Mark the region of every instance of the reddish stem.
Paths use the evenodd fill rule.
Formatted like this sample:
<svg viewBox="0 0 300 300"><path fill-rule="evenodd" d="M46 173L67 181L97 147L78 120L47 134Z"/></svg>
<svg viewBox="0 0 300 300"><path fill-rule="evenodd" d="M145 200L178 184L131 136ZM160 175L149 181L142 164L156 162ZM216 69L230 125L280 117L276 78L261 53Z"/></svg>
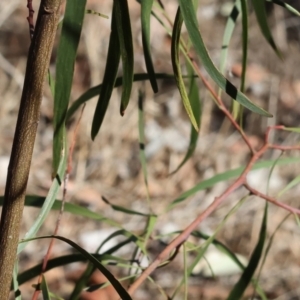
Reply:
<svg viewBox="0 0 300 300"><path fill-rule="evenodd" d="M32 4L32 0L27 0L27 7L29 12L29 16L27 18L29 26L29 31L31 40L33 38L34 30L34 19L33 21L34 14L34 10Z"/></svg>

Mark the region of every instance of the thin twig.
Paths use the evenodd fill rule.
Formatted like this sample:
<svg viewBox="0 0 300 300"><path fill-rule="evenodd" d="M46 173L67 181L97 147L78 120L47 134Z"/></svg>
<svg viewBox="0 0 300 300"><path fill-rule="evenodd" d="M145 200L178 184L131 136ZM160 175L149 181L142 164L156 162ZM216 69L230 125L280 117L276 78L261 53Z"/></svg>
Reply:
<svg viewBox="0 0 300 300"><path fill-rule="evenodd" d="M273 130L281 130L285 128L282 126L273 126L267 128L265 136L265 143L260 149L252 154L252 156L244 170L237 180L229 187L206 208L189 226L185 228L183 232L167 245L166 247L156 258L144 271L136 281L132 284L128 290L128 292L132 295L143 282L170 254L170 253L186 240L193 230L197 228L201 222L217 209L222 202L231 194L240 187L243 186L251 192L252 194L262 198L269 202L290 212L300 215L300 209L297 209L278 201L274 198L268 196L250 187L246 181L246 176L251 170L255 162L256 162L261 158L264 153L270 149L279 149L283 151L287 149L290 150L300 150L300 146L288 146L270 145L269 140L270 132ZM229 118L231 122L235 119Z"/></svg>
<svg viewBox="0 0 300 300"><path fill-rule="evenodd" d="M278 201L273 197L267 196L269 195L264 194L253 188L246 183L245 182L244 187L248 190L254 195L263 199L264 199L269 202L290 212L294 214L300 215L300 209L295 208L288 205L279 201Z"/></svg>

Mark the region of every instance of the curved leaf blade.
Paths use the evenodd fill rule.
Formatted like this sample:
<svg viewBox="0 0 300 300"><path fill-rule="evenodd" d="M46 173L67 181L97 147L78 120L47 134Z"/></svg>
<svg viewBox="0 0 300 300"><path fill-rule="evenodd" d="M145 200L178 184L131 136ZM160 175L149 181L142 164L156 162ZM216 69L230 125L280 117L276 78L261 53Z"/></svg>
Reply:
<svg viewBox="0 0 300 300"><path fill-rule="evenodd" d="M241 104L245 107L254 112L267 117L272 117L272 115L263 109L259 107L253 103L228 80L221 74L215 66L210 57L205 46L201 35L199 30L195 10L194 12L192 1L190 0L179 0L182 16L191 40L193 44L198 55L201 59L204 67L210 76L216 84L232 98Z"/></svg>
<svg viewBox="0 0 300 300"><path fill-rule="evenodd" d="M67 120L69 120L74 114L82 104L83 104L92 98L102 93L102 88L107 86L104 82L99 85L93 87L88 90L76 100L72 104L68 110L67 115ZM136 73L138 74L134 74L133 80L134 82L141 81L149 80L150 79L149 74L141 73ZM170 74L162 73L155 73L156 80L157 79L174 78L174 76ZM113 88L119 87L123 85L123 78L121 77L117 77L114 84Z"/></svg>
<svg viewBox="0 0 300 300"><path fill-rule="evenodd" d="M191 77L190 80L189 94L188 96L190 100L192 109L197 117L199 118L196 119L199 129L200 128L201 120L202 109L199 94L198 86L196 82L194 77ZM188 160L193 154L196 148L198 140L199 134L191 124L190 139L189 146L185 156L182 161L179 165L170 175L171 175L177 172ZM193 74L193 70L187 62L187 68L191 76Z"/></svg>
<svg viewBox="0 0 300 300"><path fill-rule="evenodd" d="M58 267L65 266L72 263L79 262L86 262L87 260L88 259L80 254L67 254L69 255L65 255L58 257L49 259L47 263L47 265L45 271L46 272L53 269ZM42 267L42 263L40 263L24 271L18 275L18 281L19 285L21 285L30 280L34 278L40 274ZM98 260L102 262L115 260L119 258L110 255L108 254L103 254L93 253L92 255Z"/></svg>
<svg viewBox="0 0 300 300"><path fill-rule="evenodd" d="M117 23L116 18L115 10L113 9L111 24L111 31L109 45L108 49L108 53L104 75L103 82L101 86L101 91L96 107L92 124L91 135L92 140L94 140L99 131L105 116L115 83L119 65L120 57L120 47L116 24ZM81 98L85 96L86 92Z"/></svg>
<svg viewBox="0 0 300 300"><path fill-rule="evenodd" d="M142 36L142 40L144 56L147 71L149 75L150 82L154 93L158 93L158 88L156 80L155 73L151 56L150 45L150 21L151 11L153 3L153 0L145 0L141 1L141 20Z"/></svg>
<svg viewBox="0 0 300 300"><path fill-rule="evenodd" d="M42 276L41 288L43 297L44 300L51 300L51 298L48 287L45 276L43 274Z"/></svg>
<svg viewBox="0 0 300 300"><path fill-rule="evenodd" d="M185 200L189 197L202 190L204 190L215 185L216 183L229 180L230 179L237 177L243 172L244 168L245 167L242 167L227 171L223 173L218 174L210 178L199 183L192 188L183 193L173 201L170 204L167 209L168 210L172 209L175 206ZM256 163L253 167L252 170L271 167L273 166L275 160L267 160L269 161L264 161ZM282 158L284 159L280 159L276 162L278 166L279 165L282 165L290 163L294 163L299 162L299 159L295 158Z"/></svg>
<svg viewBox="0 0 300 300"><path fill-rule="evenodd" d="M109 281L123 300L132 300L131 296L130 296L124 288L108 269L105 268L94 256L89 253L84 249L74 242L64 237L60 236L41 236L43 237L38 237L30 240L42 239L53 238L63 241L68 244L75 249L80 253L96 267Z"/></svg>
<svg viewBox="0 0 300 300"><path fill-rule="evenodd" d="M59 191L61 183L63 180L67 161L66 156L65 154L62 158L61 156L61 161L58 167L57 174L53 181L47 196L44 200L40 210L39 214L36 218L34 223L26 234L25 233L24 239L29 239L34 237L40 228L43 224L51 209L56 199L56 197ZM23 251L27 244L26 242L23 243L18 245L18 249L17 252L18 254Z"/></svg>
<svg viewBox="0 0 300 300"><path fill-rule="evenodd" d="M265 1L271 2L278 5L283 7L285 8L294 14L298 16L300 16L300 12L297 10L292 6L287 3L283 2L285 1L277 0L267 0Z"/></svg>
<svg viewBox="0 0 300 300"><path fill-rule="evenodd" d="M258 23L261 31L266 40L270 45L278 56L278 57L282 58L282 56L274 40L268 24L267 21L267 16L266 11L265 2L260 0L252 0L252 3L256 17Z"/></svg>
<svg viewBox="0 0 300 300"><path fill-rule="evenodd" d="M178 89L180 93L186 111L189 117L191 122L197 132L199 129L198 124L194 113L184 84L180 67L179 57L180 49L179 44L180 46L180 38L181 28L183 23L183 19L179 8L178 8L173 28L171 47L171 55L172 63L174 74Z"/></svg>
<svg viewBox="0 0 300 300"><path fill-rule="evenodd" d="M239 15L241 10L241 0L236 0L231 12L228 17L225 27L224 33L222 41L222 45L220 59L220 72L225 75L225 70L228 53L229 44L236 24Z"/></svg>
<svg viewBox="0 0 300 300"><path fill-rule="evenodd" d="M114 0L114 10L116 17L116 26L120 45L122 61L123 69L123 81L124 81L121 100L120 113L123 116L128 105L130 98L132 88L134 69L133 70L134 62L133 43L132 36L130 19L128 5L127 0Z"/></svg>
<svg viewBox="0 0 300 300"><path fill-rule="evenodd" d="M262 222L258 241L249 261L248 265L245 269L242 275L230 293L227 299L228 300L232 300L241 299L241 298L250 282L251 282L253 276L261 258L263 253L263 250L267 234L267 221L268 207L268 203L266 203Z"/></svg>

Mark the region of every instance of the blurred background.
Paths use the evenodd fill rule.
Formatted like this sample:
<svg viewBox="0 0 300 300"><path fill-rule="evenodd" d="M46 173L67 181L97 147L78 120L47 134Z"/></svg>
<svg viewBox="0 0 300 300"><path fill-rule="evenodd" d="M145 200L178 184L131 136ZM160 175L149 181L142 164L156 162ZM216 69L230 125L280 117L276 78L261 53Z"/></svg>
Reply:
<svg viewBox="0 0 300 300"><path fill-rule="evenodd" d="M81 121L73 158L73 166L67 190L67 201L84 206L118 222L129 230L142 231L145 225L145 218L114 211L101 197L107 198L111 203L148 213L147 194L139 158L138 107L138 89L145 91L145 125L149 191L151 198L151 209L159 216L154 234L161 235L183 229L217 196L221 194L232 181L222 182L196 194L166 214L165 208L183 192L193 187L198 183L215 175L245 165L249 156L249 150L215 105L199 80L199 89L202 106L202 114L200 134L195 154L178 172L170 176L184 158L189 144L190 126L174 81L170 80L159 80L159 92L154 96L148 82L134 84L131 101L124 117L119 116L120 88L115 88L102 128L93 143L90 137L91 124L97 98L87 102ZM249 4L249 53L246 85L249 98L275 115L268 120L244 111L244 128L255 148L262 146L264 133L268 125L280 124L291 127L299 127L300 101L300 18L293 15L281 7L268 4L269 23L278 46L282 52L284 59L280 60L262 37L253 12ZM27 54L30 43L26 1L12 0L0 4L0 191L4 193L6 174L23 83ZM260 284L269 299L300 299L299 278L300 274L299 227L291 215L277 231L260 277ZM78 98L87 89L102 82L106 59L110 31L111 1L88 0L87 8L108 16L108 20L92 13L86 15L75 68L71 102ZM195 268L193 275L189 280L189 299L225 299L239 277L239 271L232 263L211 245L204 260ZM265 201L251 196L235 214L231 216L217 237L246 263L257 242ZM53 99L49 88L46 84L41 110L41 115L27 194L46 196L51 184ZM225 24L233 5L231 1L203 0L199 3L198 15L199 25L204 41L215 64L219 66L220 52ZM60 229L59 234L73 240L89 251L94 251L101 242L116 229L99 221L95 221L65 213ZM172 73L170 54L170 37L152 16L151 25L152 56L156 72ZM66 300L83 267L80 263L48 271L46 277L51 291ZM154 281L170 296L183 275L183 255L179 254L169 266L156 271L153 275ZM231 43L225 74L238 86L241 73L242 46L241 42L242 30L239 18ZM142 50L140 16L140 5L134 0L129 1L135 52L135 72L146 72ZM199 230L211 235L228 212L247 193L240 188L211 216L201 223ZM294 178L299 175L300 164L275 167L269 185L269 194L275 196ZM20 256L20 271L25 270L41 261L46 252L48 241L30 242ZM166 299L154 283L146 282L137 293L134 299ZM266 193L269 170L261 169L250 173L248 181L254 187ZM288 212L270 205L268 232L270 236ZM272 138L275 143L290 145L299 143L299 134L277 132ZM278 199L298 208L300 187L296 186ZM38 212L36 208L26 208L23 219L22 236L30 228ZM171 237L153 241L149 245L150 261L161 251ZM52 212L38 235L52 234L58 213ZM114 299L112 288L101 292L83 295L82 299ZM173 21L178 5L176 1L163 0L163 4L168 15ZM73 251L65 244L56 241L53 253L53 257ZM24 299L31 299L33 281L20 286ZM79 115L77 113L68 125L69 140L71 141ZM131 257L132 246L122 250L120 257ZM116 277L128 273L115 267L111 269ZM280 155L275 151L267 154L264 158L272 160ZM50 71L55 74L55 47L52 57ZM249 299L254 291L251 287L246 291L245 299ZM100 283L105 279L96 273L94 281ZM299 9L299 1L285 1ZM37 15L39 2L34 1L33 5ZM286 153L283 155L297 157L300 153ZM192 242L200 244L204 241L193 238ZM183 294L178 293L178 299L183 299ZM212 276L209 264L214 271ZM187 35L183 27L183 36Z"/></svg>

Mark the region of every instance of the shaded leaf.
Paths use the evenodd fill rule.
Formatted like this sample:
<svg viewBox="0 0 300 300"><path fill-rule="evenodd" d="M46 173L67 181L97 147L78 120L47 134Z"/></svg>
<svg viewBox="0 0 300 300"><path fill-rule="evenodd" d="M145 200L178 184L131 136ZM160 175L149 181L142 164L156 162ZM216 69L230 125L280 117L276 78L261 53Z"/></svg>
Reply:
<svg viewBox="0 0 300 300"><path fill-rule="evenodd" d="M55 268L65 266L72 263L79 262L85 262L89 260L86 257L81 254L68 254L70 255L66 255L54 258L49 259L46 267L45 272ZM42 263L41 263L24 271L18 275L18 281L20 285L24 284L26 282L31 280L40 274L42 269ZM126 261L119 258L118 257L107 254L103 254L93 253L92 255L98 260L102 262L107 264L110 261L122 261L126 262Z"/></svg>
<svg viewBox="0 0 300 300"><path fill-rule="evenodd" d="M151 11L153 3L153 0L145 0L141 1L141 19L142 37L143 49L145 62L151 85L154 93L158 93L158 87L157 85L155 73L152 61L150 47L150 21Z"/></svg>
<svg viewBox="0 0 300 300"><path fill-rule="evenodd" d="M140 160L142 168L145 186L146 187L147 197L148 201L150 201L150 197L148 183L147 167L145 151L145 145L146 139L145 141L144 124L144 111L143 106L144 94L140 91L139 90L138 103L138 117L139 137L139 146Z"/></svg>
<svg viewBox="0 0 300 300"><path fill-rule="evenodd" d="M43 237L39 237L31 239L29 240L46 239L52 239L52 238L61 240L68 244L79 252L99 270L109 281L123 300L133 300L127 292L119 282L108 269L105 268L96 258L74 242L64 237L60 236L41 236ZM21 243L26 241L20 241Z"/></svg>
<svg viewBox="0 0 300 300"><path fill-rule="evenodd" d="M129 102L132 88L134 69L133 71L134 63L133 42L131 28L129 12L127 0L114 0L114 10L116 17L116 25L120 46L122 60L123 72L123 78L122 93L120 111L121 115L123 116Z"/></svg>
<svg viewBox="0 0 300 300"><path fill-rule="evenodd" d="M271 33L269 26L267 22L267 16L266 11L265 2L261 0L252 0L252 4L254 9L257 21L259 25L261 31L263 35L275 52L281 59L282 57L282 56L279 50L276 45Z"/></svg>
<svg viewBox="0 0 300 300"><path fill-rule="evenodd" d="M149 217L150 216L149 214L145 214L140 212L129 209L125 207L120 206L112 204L104 197L102 197L102 200L112 208L113 210L122 212L126 214L136 215Z"/></svg>
<svg viewBox="0 0 300 300"><path fill-rule="evenodd" d="M108 49L108 53L104 75L103 82L101 86L101 91L97 104L95 111L93 120L92 124L91 135L92 140L94 140L99 131L103 121L115 84L117 74L119 65L120 57L120 47L118 35L116 26L116 18L115 9L113 9L111 24L111 31L109 45ZM83 95L78 99L85 99L86 95L91 94L95 90L90 90ZM70 110L74 107L74 103L70 109ZM92 97L96 95L94 94Z"/></svg>
<svg viewBox="0 0 300 300"><path fill-rule="evenodd" d="M88 90L76 100L74 102L69 109L67 115L67 120L69 120L81 105L92 98L102 93L102 88L107 86L106 85L103 81L101 84L91 88ZM136 73L138 74L134 74L133 80L134 82L138 81L142 81L149 80L149 76L148 74L140 73ZM156 73L155 75L156 79L167 79L174 78L174 75L170 74L162 73ZM123 83L123 79L122 77L118 77L115 82L113 88L120 87Z"/></svg>
<svg viewBox="0 0 300 300"><path fill-rule="evenodd" d="M267 219L268 207L268 203L266 203L262 222L258 241L256 246L252 254L248 264L239 280L234 287L230 293L227 299L228 300L232 300L241 299L241 298L252 279L263 253L264 244L266 239L267 229Z"/></svg>

